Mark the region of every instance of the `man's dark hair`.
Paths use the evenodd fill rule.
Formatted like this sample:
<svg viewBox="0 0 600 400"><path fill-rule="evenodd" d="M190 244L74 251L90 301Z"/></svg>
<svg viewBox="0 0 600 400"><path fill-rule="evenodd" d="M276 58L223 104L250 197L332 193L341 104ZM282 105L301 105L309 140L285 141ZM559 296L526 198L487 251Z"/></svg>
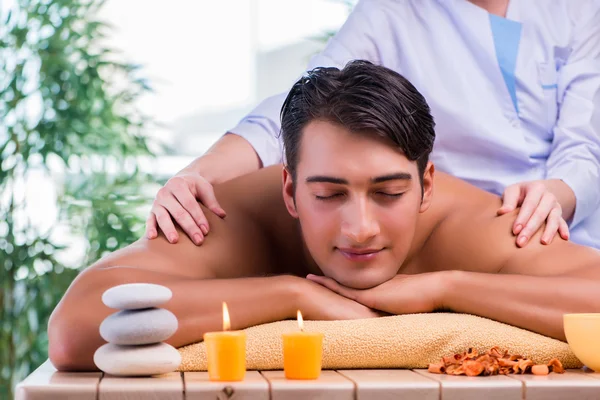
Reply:
<svg viewBox="0 0 600 400"><path fill-rule="evenodd" d="M400 148L408 159L417 163L421 185L423 175L435 138L434 128L435 124L426 100L410 82L398 73L382 66L375 65L368 61L357 60L349 62L343 69L329 67L319 67L309 71L293 85L281 109L281 129L286 157L287 167L295 181L300 146L303 129L313 120L320 120L338 124L353 132L361 133L372 132L389 139Z"/></svg>

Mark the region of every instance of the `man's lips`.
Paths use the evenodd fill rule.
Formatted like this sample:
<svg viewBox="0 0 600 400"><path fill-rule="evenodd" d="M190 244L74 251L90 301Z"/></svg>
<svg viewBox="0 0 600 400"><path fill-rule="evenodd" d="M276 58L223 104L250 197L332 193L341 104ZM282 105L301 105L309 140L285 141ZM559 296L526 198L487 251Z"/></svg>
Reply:
<svg viewBox="0 0 600 400"><path fill-rule="evenodd" d="M384 249L380 248L336 248L344 257L352 261L367 261L373 259Z"/></svg>

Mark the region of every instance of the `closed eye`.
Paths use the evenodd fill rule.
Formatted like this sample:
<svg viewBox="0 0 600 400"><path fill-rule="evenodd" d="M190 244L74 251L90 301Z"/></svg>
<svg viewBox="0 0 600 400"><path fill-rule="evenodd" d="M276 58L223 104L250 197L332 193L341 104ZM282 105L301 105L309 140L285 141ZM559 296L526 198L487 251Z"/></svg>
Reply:
<svg viewBox="0 0 600 400"><path fill-rule="evenodd" d="M337 193L327 196L323 196L315 195L315 198L318 200L326 201L328 200L332 200L340 197L344 195L341 193Z"/></svg>
<svg viewBox="0 0 600 400"><path fill-rule="evenodd" d="M385 196L391 198L397 198L401 197L404 193L391 193L381 192L377 192L377 194Z"/></svg>

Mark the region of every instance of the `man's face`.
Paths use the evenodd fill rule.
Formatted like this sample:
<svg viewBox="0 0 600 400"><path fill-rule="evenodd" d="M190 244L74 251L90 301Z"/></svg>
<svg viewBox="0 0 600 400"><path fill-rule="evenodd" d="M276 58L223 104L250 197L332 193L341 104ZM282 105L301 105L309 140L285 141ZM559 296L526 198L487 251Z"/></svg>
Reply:
<svg viewBox="0 0 600 400"><path fill-rule="evenodd" d="M422 200L417 164L407 159L399 149L386 139L370 134L353 133L338 125L322 121L314 121L305 127L300 148L296 181L292 181L291 175L284 171L284 197L289 213L299 219L303 236L308 250L324 274L349 287L364 288L376 286L394 277L406 258L412 243L419 213L428 209L432 190L433 166L428 164L424 179L424 196Z"/></svg>

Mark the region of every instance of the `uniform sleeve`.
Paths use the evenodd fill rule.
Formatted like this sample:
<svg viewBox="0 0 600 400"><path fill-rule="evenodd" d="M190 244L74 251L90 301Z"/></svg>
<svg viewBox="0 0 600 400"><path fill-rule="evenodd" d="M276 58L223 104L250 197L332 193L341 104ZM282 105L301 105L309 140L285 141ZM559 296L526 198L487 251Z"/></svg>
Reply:
<svg viewBox="0 0 600 400"><path fill-rule="evenodd" d="M308 65L308 70L321 66L329 66L341 68L349 61L355 59L364 59L378 64L379 60L375 34L375 20L379 11L378 0L361 0L355 7L342 27L329 41L323 51L312 58ZM254 148L265 167L271 165L283 162L283 146L280 133L280 115L281 107L287 95L285 92L266 99L255 108L228 132L236 134L246 139Z"/></svg>
<svg viewBox="0 0 600 400"><path fill-rule="evenodd" d="M554 136L551 153L547 161L547 179L562 179L574 191L576 198L576 210L570 227L573 227L590 215L600 206L600 7L598 2L590 2L590 9L581 14L586 20L575 21L575 31L572 42L571 51L566 62L559 71L558 86L559 117L554 129Z"/></svg>

